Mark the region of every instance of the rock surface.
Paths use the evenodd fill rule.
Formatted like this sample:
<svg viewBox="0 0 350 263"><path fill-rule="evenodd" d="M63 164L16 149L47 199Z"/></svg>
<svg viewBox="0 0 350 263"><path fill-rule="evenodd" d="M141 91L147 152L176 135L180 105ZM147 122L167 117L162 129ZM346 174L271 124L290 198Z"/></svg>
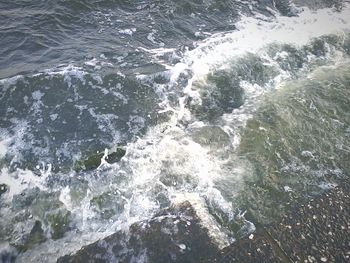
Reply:
<svg viewBox="0 0 350 263"><path fill-rule="evenodd" d="M83 248L74 255L69 255L59 258L57 262L61 263L66 262L150 262L158 263L169 262L211 262L207 259L216 257L220 251L208 236L207 230L200 225L200 221L190 203L186 202L179 206L168 209L157 215L151 221L137 223L132 225L128 234L122 232L118 232L102 240L96 242Z"/></svg>
<svg viewBox="0 0 350 263"><path fill-rule="evenodd" d="M228 263L233 262L281 262L285 263L298 262L306 262L310 263L315 262L350 262L350 197L349 199L350 186L350 182L343 182L339 186L308 202L303 204L296 203L282 218L278 224L270 225L263 227L258 224L256 233L242 239L221 251L221 256L215 261Z"/></svg>
<svg viewBox="0 0 350 263"><path fill-rule="evenodd" d="M206 229L201 226L200 221L190 203L186 202L180 206L171 208L155 216L151 221L138 223L131 226L129 235L119 232L88 246L83 248L74 255L68 255L59 259L58 262L148 262L219 262L223 263L240 262L274 262L278 263L305 262L350 262L350 208L350 183L344 182L337 187L326 192L322 195L305 203L297 203L283 216L278 224L263 226L256 222L257 229L255 233L245 237L220 251L210 238Z"/></svg>

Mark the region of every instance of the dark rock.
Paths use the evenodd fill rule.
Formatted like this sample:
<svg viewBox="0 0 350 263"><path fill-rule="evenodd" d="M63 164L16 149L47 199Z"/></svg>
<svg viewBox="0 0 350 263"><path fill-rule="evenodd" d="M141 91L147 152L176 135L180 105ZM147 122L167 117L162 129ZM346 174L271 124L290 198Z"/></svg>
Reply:
<svg viewBox="0 0 350 263"><path fill-rule="evenodd" d="M278 74L277 69L269 65L264 60L257 56L252 54L248 54L231 62L227 69L216 70L208 74L205 82L193 82L193 88L197 89L201 98L201 103L194 102L190 98L188 102L190 110L199 118L207 120L214 121L224 113L229 113L243 105L246 98L244 87L242 87L242 81L252 84L256 84L263 87L266 84L274 77Z"/></svg>
<svg viewBox="0 0 350 263"><path fill-rule="evenodd" d="M241 239L228 247L224 248L221 252L219 257L215 261L222 263L241 262L249 263L264 262L277 262L275 263L285 262L282 256L275 252L273 245L269 241L269 240L260 228L257 232Z"/></svg>
<svg viewBox="0 0 350 263"><path fill-rule="evenodd" d="M349 196L350 182L344 182L339 186L308 202L299 202L295 201L293 206L282 217L280 222L265 226L255 222L258 231L248 237L244 237L237 242L222 250L220 256L212 261L225 262L317 262L350 262L350 256L349 252L350 246L349 224L350 212L348 208L350 207L350 200Z"/></svg>
<svg viewBox="0 0 350 263"><path fill-rule="evenodd" d="M208 259L215 257L219 251L217 247L211 240L206 230L200 225L200 221L195 212L189 203L185 202L179 206L170 208L157 215L151 220L133 224L130 228L129 233L122 232L118 232L83 248L74 255L69 255L59 258L57 262L146 262L164 262L212 262Z"/></svg>
<svg viewBox="0 0 350 263"><path fill-rule="evenodd" d="M121 158L126 154L126 150L122 148L118 147L116 150L108 155L107 154L106 160L110 163L114 163L120 161Z"/></svg>
<svg viewBox="0 0 350 263"><path fill-rule="evenodd" d="M349 221L350 217L350 213L349 209L350 205L350 184L345 182L339 186L327 192L322 196L314 199L303 205L296 206L284 215L280 223L266 228L266 229L291 259L294 262L350 262L350 237L349 232L350 226Z"/></svg>
<svg viewBox="0 0 350 263"><path fill-rule="evenodd" d="M5 193L7 192L8 188L9 187L5 184L0 184L0 196Z"/></svg>
<svg viewBox="0 0 350 263"><path fill-rule="evenodd" d="M337 187L328 191L314 200L299 202L295 201L289 210L281 219L279 223L264 226L254 221L257 228L256 232L240 239L236 242L220 251L210 238L206 230L200 224L199 219L190 204L186 202L180 206L170 208L155 216L152 220L133 224L130 228L130 233L118 232L104 239L83 248L74 255L68 255L59 259L58 262L188 262L285 262L349 262L350 237L349 232L349 213L350 201L349 196L350 184L345 182ZM248 215L249 219L253 221L252 215Z"/></svg>
<svg viewBox="0 0 350 263"><path fill-rule="evenodd" d="M12 246L11 247L8 243L4 243L0 242L0 262L3 263L14 263L16 259L16 257L18 253L16 249Z"/></svg>
<svg viewBox="0 0 350 263"><path fill-rule="evenodd" d="M239 78L236 73L221 70L216 72L209 75L208 76L207 86L204 88L200 88L200 92L202 103L199 105L190 105L191 111L195 113L199 118L213 120L219 116L225 113L231 112L233 109L238 108L243 104L244 100L244 90L240 87L239 82Z"/></svg>
<svg viewBox="0 0 350 263"><path fill-rule="evenodd" d="M86 171L95 169L101 164L101 160L104 155L103 151L102 153L97 153L90 156L87 159L78 161L74 166L74 170L78 172L79 171ZM120 147L117 147L115 151L113 151L109 154L106 157L106 161L109 163L115 163L119 161L126 154L126 150Z"/></svg>

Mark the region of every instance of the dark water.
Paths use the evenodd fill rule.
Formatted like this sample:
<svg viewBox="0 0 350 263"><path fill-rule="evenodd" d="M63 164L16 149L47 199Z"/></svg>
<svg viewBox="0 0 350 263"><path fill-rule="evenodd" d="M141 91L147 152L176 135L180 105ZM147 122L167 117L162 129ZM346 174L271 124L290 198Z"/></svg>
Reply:
<svg viewBox="0 0 350 263"><path fill-rule="evenodd" d="M211 233L214 240L222 247L254 230L250 223L237 221L237 215L247 209L261 222L270 223L282 212L291 196L310 197L332 187L349 174L350 98L350 65L349 4L345 1L227 1L201 0L181 1L59 1L16 1L0 1L0 185L0 255L15 253L19 262L41 262L54 261L59 257L118 230L126 231L133 222L150 219L156 212L188 199L205 224L209 222L217 225L221 233ZM111 164L104 149L110 153L121 150L122 154ZM41 239L32 239L30 234L34 228L42 230ZM95 162L90 169L85 161Z"/></svg>

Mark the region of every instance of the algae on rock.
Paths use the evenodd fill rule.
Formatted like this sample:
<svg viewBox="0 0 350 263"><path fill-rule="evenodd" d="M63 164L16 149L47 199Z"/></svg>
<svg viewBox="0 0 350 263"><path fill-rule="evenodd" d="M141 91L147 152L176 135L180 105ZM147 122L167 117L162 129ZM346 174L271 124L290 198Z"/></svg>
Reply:
<svg viewBox="0 0 350 263"><path fill-rule="evenodd" d="M103 158L104 154L104 152L98 152L94 154L93 154L86 158L87 159L77 161L74 166L74 170L78 172L81 171L86 171L95 169L99 167L101 163L101 159ZM120 147L117 147L116 149L107 155L105 160L109 163L115 163L119 161L126 154L126 150Z"/></svg>

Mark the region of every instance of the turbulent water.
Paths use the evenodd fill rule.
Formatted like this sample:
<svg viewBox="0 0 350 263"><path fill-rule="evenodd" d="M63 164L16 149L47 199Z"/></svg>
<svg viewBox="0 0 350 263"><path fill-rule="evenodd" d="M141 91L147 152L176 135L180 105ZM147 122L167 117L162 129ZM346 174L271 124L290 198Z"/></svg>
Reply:
<svg viewBox="0 0 350 263"><path fill-rule="evenodd" d="M126 231L132 223L149 219L161 210L184 201L189 201L216 243L222 248L254 230L254 225L244 218L244 211L249 211L259 222L270 223L283 212L291 195L308 198L336 185L350 173L350 4L345 1L291 1L283 0L240 1L190 0L182 1L52 0L48 1L0 0L0 188L0 256L11 253L18 256L16 262L55 262L58 257L75 251L88 244L119 230ZM117 147L126 151L124 156L112 163L108 162L107 154L116 151ZM80 166L93 155L102 162L91 169ZM35 226L43 232L40 240L27 240Z"/></svg>

